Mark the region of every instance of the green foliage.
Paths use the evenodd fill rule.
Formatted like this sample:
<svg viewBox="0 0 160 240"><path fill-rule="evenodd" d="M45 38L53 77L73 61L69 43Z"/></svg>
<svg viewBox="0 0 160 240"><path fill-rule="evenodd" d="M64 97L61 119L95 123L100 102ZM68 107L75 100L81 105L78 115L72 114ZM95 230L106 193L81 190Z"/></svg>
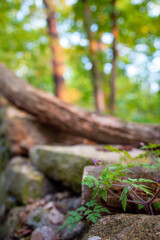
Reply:
<svg viewBox="0 0 160 240"><path fill-rule="evenodd" d="M106 148L110 151L113 152L120 153L119 149L114 147L111 145L107 146L104 147Z"/></svg>
<svg viewBox="0 0 160 240"><path fill-rule="evenodd" d="M65 224L63 224L59 230L63 230L61 229L68 227L66 226L70 226L70 231L72 231L77 225L80 220L85 219L86 219L92 222L93 223L97 222L97 221L101 216L102 213L109 213L109 211L105 208L99 205L98 205L96 200L93 199L91 200L84 205L86 206L82 206L75 211L70 211L66 220Z"/></svg>
<svg viewBox="0 0 160 240"><path fill-rule="evenodd" d="M36 87L48 91L53 91L53 86L51 72L51 54L46 26L37 23L45 21L44 9L40 6L36 5L35 1L27 1L25 0L21 1L15 0L13 1L0 1L0 7L1 11L0 18L0 36L1 34L0 43L1 46L0 51L0 58L9 68L13 69L16 74L24 79Z"/></svg>
<svg viewBox="0 0 160 240"><path fill-rule="evenodd" d="M140 210L144 208L144 205L138 204L137 203L138 207L139 211Z"/></svg>
<svg viewBox="0 0 160 240"><path fill-rule="evenodd" d="M90 188L95 187L93 186L98 184L98 180L93 176L89 175L87 175L84 180L83 182L85 186L86 185Z"/></svg>
<svg viewBox="0 0 160 240"><path fill-rule="evenodd" d="M158 163L160 163L160 157L159 159L160 155L160 144L154 144L150 143L146 146L143 146L142 149L147 150L147 155L151 155L155 156Z"/></svg>
<svg viewBox="0 0 160 240"><path fill-rule="evenodd" d="M113 146L106 146L106 148L121 155L121 159L123 162L106 166L105 167L100 177L96 178L88 174L83 181L83 184L93 189L93 195L92 199L83 206L79 208L75 211L70 211L67 218L66 223L59 229L62 229L70 225L71 232L76 226L80 220L85 219L90 220L93 224L100 218L102 213L110 214L109 210L97 204L97 200L95 199L97 195L101 196L103 200L107 203L107 199L108 193L113 195L116 198L118 198L122 205L124 211L126 211L127 206L127 202L131 202L137 205L139 210L147 208L149 214L153 214L152 205L156 211L160 207L160 203L155 200L160 192L160 188L159 184L160 180L153 176L149 179L143 178L132 178L127 176L128 173L133 173L135 168L141 164L127 162L133 159L129 153L125 151L121 151ZM151 154L154 149L154 162L151 164L143 165L143 167L152 167L151 170L155 169L159 171L160 167L160 160L157 156L160 152L160 144L150 144L142 148L148 150L143 156L146 156L147 154ZM137 189L144 193L148 196L148 200L143 200L142 197L137 194ZM117 186L122 190L120 195L113 192L112 187ZM142 156L140 154L140 159Z"/></svg>
<svg viewBox="0 0 160 240"><path fill-rule="evenodd" d="M156 210L160 209L160 202L154 202L153 205L155 209Z"/></svg>
<svg viewBox="0 0 160 240"><path fill-rule="evenodd" d="M117 63L116 96L116 106L115 115L125 120L139 122L160 123L160 114L159 101L160 97L159 78L159 68L152 69L153 62L158 59L159 53L159 47L158 43L160 38L159 24L160 16L152 16L150 6L154 2L155 7L160 5L159 0L151 1L151 0L134 3L134 1L127 0L123 1L116 1L117 24L119 32L118 39L118 44L119 54ZM1 11L0 18L0 59L17 74L36 87L53 93L54 85L52 75L52 54L50 48L50 40L48 33L45 8L41 1L29 1L25 0L21 1L16 0L12 1L9 0L5 1L0 1L0 7ZM65 40L68 45L63 47L63 58L66 68L65 76L66 83L68 88L72 89L76 88L80 93L80 97L74 101L80 106L94 110L93 86L91 78L91 71L92 67L88 52L89 47L88 42L88 38L85 27L84 14L84 10L85 6L83 1L76 1L68 6L66 1L57 0L55 4L55 8L59 35L61 40ZM112 65L112 41L109 43L102 42L103 34L111 34L112 28L113 7L111 1L107 2L103 0L99 1L87 1L88 7L92 16L91 26L96 25L98 30L93 31L94 40L101 44L94 56L97 61L100 74L99 78L102 83L106 96L106 104L109 110L109 97L111 93L110 85L111 71L104 71L106 64ZM146 59L145 62L140 63L141 67L137 66L135 75L133 77L127 74L127 68L131 65L135 66L135 54L140 54L140 58ZM80 40L74 41L75 37ZM136 47L143 47L140 50ZM156 89L152 88L156 85Z"/></svg>
<svg viewBox="0 0 160 240"><path fill-rule="evenodd" d="M141 209L147 206L151 207L152 202L156 196L155 188L159 193L160 189L159 184L160 179L153 178L152 175L150 179L142 178L131 178L127 176L129 172L134 172L134 167L141 166L145 168L149 168L155 171L159 171L160 167L160 159L156 157L159 156L160 150L160 144L150 144L147 146L143 147L143 149L147 149L147 152L142 155L141 153L140 158L141 158L149 154L153 154L154 160L153 164L146 164L130 163L129 160L134 160L129 153L125 151L121 151L113 146L106 146L106 148L113 152L119 153L121 156L122 163L114 164L105 167L100 177L96 180L89 175L88 174L82 183L86 185L90 188L93 188L93 199L99 194L107 203L107 198L108 192L119 199L121 201L124 212L127 206L127 201L130 201L138 205L138 208ZM138 189L143 192L149 197L150 194L152 196L152 200L145 201L139 196L138 196L136 192ZM111 189L114 185L123 189L120 196L114 193ZM158 209L158 205L155 204L154 208ZM135 199L131 200L133 196L133 194ZM132 196L131 199L128 197Z"/></svg>
<svg viewBox="0 0 160 240"><path fill-rule="evenodd" d="M122 202L123 210L126 211L127 201L127 195L129 191L128 187L125 187L122 192L120 198L121 204Z"/></svg>

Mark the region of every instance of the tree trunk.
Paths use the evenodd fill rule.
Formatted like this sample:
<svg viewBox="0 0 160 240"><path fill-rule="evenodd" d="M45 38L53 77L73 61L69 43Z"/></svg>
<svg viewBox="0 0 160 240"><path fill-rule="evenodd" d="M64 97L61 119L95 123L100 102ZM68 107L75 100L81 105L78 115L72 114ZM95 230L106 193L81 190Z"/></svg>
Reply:
<svg viewBox="0 0 160 240"><path fill-rule="evenodd" d="M112 16L113 25L112 29L113 39L113 44L112 48L113 54L112 64L111 79L111 86L110 90L111 88L110 103L110 109L112 114L114 113L115 107L115 90L116 86L115 88L116 82L116 63L118 55L117 48L117 39L118 35L117 22L116 3L116 0L112 0L113 11Z"/></svg>
<svg viewBox="0 0 160 240"><path fill-rule="evenodd" d="M122 144L126 145L133 144L139 144L140 142L149 143L160 143L160 126L158 125L128 123L120 120L112 116L101 116L91 112L86 111L78 107L70 105L58 99L52 95L41 90L36 89L26 82L22 80L18 77L4 65L0 62L0 93L8 99L8 100L19 108L33 115L40 121L49 125L70 133L76 135L81 136L99 143Z"/></svg>
<svg viewBox="0 0 160 240"><path fill-rule="evenodd" d="M49 0L44 0L45 8L46 6L47 15L47 19L49 31L49 33L51 40L51 48L53 55L53 59L52 63L53 67L53 78L55 86L55 95L59 98L63 100L65 100L65 84L63 76L64 72L64 68L63 59L62 49L59 43L59 39L57 29L57 21L55 17L55 13L53 1Z"/></svg>
<svg viewBox="0 0 160 240"><path fill-rule="evenodd" d="M67 145L84 144L94 144L94 142L90 142L86 139L71 134L52 127L47 125L40 122L35 118L30 115L16 109L17 108L10 107L6 109L3 124L3 129L6 133L6 135L10 145L10 150L13 156L14 155L28 155L29 150L33 147L37 145L54 145L58 144L59 145L63 144ZM1 123L0 125L0 131L1 129ZM0 133L1 135L1 130Z"/></svg>
<svg viewBox="0 0 160 240"><path fill-rule="evenodd" d="M106 109L105 99L105 95L103 90L101 77L100 74L98 67L99 64L97 60L97 53L99 48L99 44L96 39L95 40L93 34L90 29L91 23L91 13L89 7L87 3L87 0L83 0L84 4L84 20L87 37L89 41L89 57L92 64L91 74L94 91L94 96L96 112L99 113L103 113Z"/></svg>

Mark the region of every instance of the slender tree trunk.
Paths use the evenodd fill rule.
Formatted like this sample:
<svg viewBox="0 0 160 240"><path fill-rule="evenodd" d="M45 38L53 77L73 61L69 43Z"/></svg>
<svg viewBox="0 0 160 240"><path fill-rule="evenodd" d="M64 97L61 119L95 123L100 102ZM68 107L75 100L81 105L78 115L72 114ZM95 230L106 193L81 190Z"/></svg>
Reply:
<svg viewBox="0 0 160 240"><path fill-rule="evenodd" d="M59 43L59 39L56 24L57 26L57 21L55 17L55 8L52 0L43 0L46 8L47 14L47 18L49 33L51 40L51 48L53 55L53 59L52 63L53 67L53 78L55 85L55 95L59 98L64 100L64 99L65 93L64 95L65 88L65 84L63 76L64 72L64 68L63 59L62 49Z"/></svg>
<svg viewBox="0 0 160 240"><path fill-rule="evenodd" d="M99 64L97 60L97 53L99 48L99 44L96 39L95 40L92 31L91 33L90 27L92 22L91 18L91 14L90 9L87 3L87 0L83 0L84 4L84 21L87 35L89 42L89 57L92 64L91 74L94 91L94 96L96 112L99 113L104 112L106 109L105 99L105 95L103 90L101 77L100 74L98 67Z"/></svg>
<svg viewBox="0 0 160 240"><path fill-rule="evenodd" d="M113 39L112 52L113 50L112 68L111 75L111 87L110 104L110 109L112 114L114 113L115 107L115 103L116 87L116 63L118 55L117 48L117 40L118 34L117 21L116 4L116 0L112 0L113 11L112 16L113 25L112 29Z"/></svg>

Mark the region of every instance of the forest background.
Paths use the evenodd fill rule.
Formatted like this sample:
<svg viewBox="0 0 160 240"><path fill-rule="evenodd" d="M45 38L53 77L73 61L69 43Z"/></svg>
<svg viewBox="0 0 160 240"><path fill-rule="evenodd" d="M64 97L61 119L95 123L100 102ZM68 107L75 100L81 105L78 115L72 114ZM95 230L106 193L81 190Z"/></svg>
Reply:
<svg viewBox="0 0 160 240"><path fill-rule="evenodd" d="M18 75L36 87L49 92L54 92L56 96L66 101L100 113L114 114L116 116L128 121L155 123L160 123L160 8L160 0L60 0L2 0L0 4L0 61L2 61Z"/></svg>

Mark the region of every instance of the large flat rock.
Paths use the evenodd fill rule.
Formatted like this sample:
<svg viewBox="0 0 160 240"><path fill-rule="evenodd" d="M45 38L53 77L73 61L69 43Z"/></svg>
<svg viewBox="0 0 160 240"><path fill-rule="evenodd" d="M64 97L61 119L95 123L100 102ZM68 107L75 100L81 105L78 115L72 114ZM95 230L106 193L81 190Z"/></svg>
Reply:
<svg viewBox="0 0 160 240"><path fill-rule="evenodd" d="M159 240L160 238L160 215L154 216L144 215L120 214L116 214L118 215L113 215L104 217L100 219L97 223L92 225L89 230L87 234L86 233L82 239L83 240L89 240L94 239L98 239L115 240L152 240L150 239ZM96 236L98 238L93 238Z"/></svg>
<svg viewBox="0 0 160 240"><path fill-rule="evenodd" d="M81 184L83 171L83 168L88 165L93 165L93 158L100 159L104 160L107 164L111 164L119 162L120 158L119 154L110 152L106 152L101 150L100 151L98 146L84 145L78 145L74 146L36 146L30 150L30 157L32 162L38 170L42 171L45 175L53 179L58 181L62 181L65 185L69 187L76 192L80 192L81 188ZM130 153L133 157L138 155L143 152L137 149L133 149Z"/></svg>

